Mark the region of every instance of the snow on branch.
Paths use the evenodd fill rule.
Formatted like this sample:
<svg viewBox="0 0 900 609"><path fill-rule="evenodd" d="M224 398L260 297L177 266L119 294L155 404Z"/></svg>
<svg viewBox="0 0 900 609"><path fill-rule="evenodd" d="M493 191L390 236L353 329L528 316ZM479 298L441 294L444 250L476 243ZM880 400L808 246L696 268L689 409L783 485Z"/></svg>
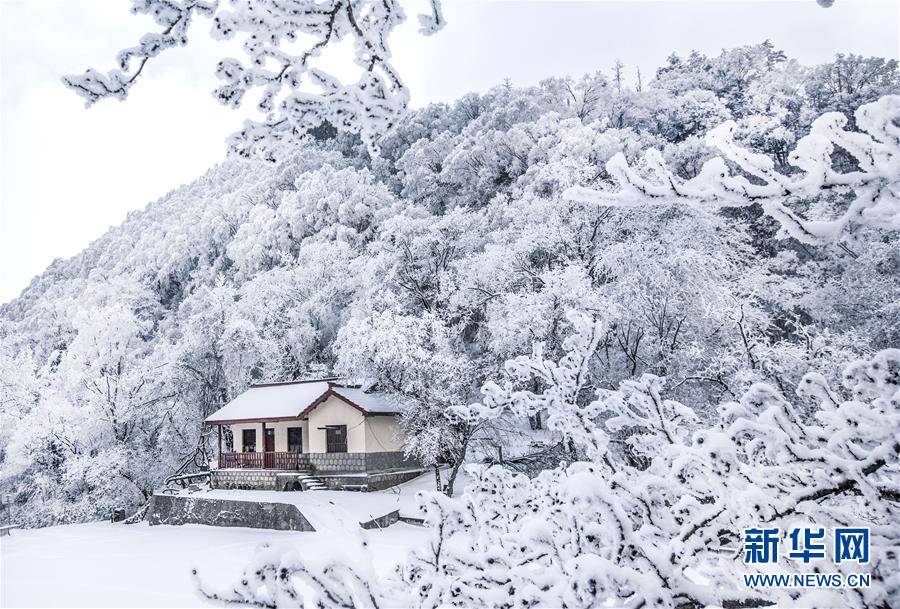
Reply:
<svg viewBox="0 0 900 609"><path fill-rule="evenodd" d="M238 583L229 589L217 589L201 580L196 569L192 573L199 592L209 600L268 608L310 606L349 609L360 607L376 609L383 604L372 582L344 559L330 560L315 568L302 558L298 550L283 546L269 546L260 550L244 571Z"/></svg>
<svg viewBox="0 0 900 609"><path fill-rule="evenodd" d="M132 12L136 14L147 14L152 16L155 22L163 28L161 32L151 32L143 35L136 46L124 49L119 52L116 59L119 67L104 74L92 68L80 75L68 75L63 77L63 83L85 99L88 107L102 99L109 97L123 100L127 97L129 90L141 74L148 61L166 49L186 45L188 41L187 31L195 14L211 16L218 7L218 2L204 2L196 0L133 0Z"/></svg>
<svg viewBox="0 0 900 609"><path fill-rule="evenodd" d="M163 31L144 34L136 46L122 50L117 57L119 67L104 74L92 68L82 74L64 76L64 84L86 99L88 107L103 98L125 99L149 60L167 49L188 44L187 31L195 15L213 17L213 38L225 40L242 35L246 61L225 57L218 62L215 75L224 82L213 94L224 106L239 107L248 91L259 90L258 111L266 117L262 121L246 120L242 129L229 138L229 150L243 156L258 155L272 160L281 144L295 142L326 122L338 128L360 135L374 154L377 139L398 120L409 102L409 92L391 61L388 37L406 18L397 0L240 0L204 2L200 0L133 0L132 13L151 15ZM355 63L360 73L356 82L344 83L337 76L311 64L328 46L348 38L353 41ZM439 0L430 0L431 13L419 15L420 33L430 35L445 25Z"/></svg>
<svg viewBox="0 0 900 609"><path fill-rule="evenodd" d="M485 385L483 403L472 406L466 414L473 420L497 417L504 411L522 412L546 408L551 428L573 443L587 459L544 472L532 479L497 466L470 468L475 480L459 500L425 495L420 502L433 538L399 570L404 583L417 594L413 606L588 607L609 605L630 607L814 605L857 607L879 606L900 592L896 561L900 541L894 524L900 515L895 492L900 444L900 349L888 349L846 367L843 393L830 388L819 373L807 373L796 393L818 406L810 417L768 384L753 384L739 400L720 405L718 421L704 427L690 407L662 397L666 379L649 374L623 383L616 390L592 389L590 363L601 324L583 315L569 315L574 332L559 363L545 360L539 345L531 355L508 362L506 382ZM802 526L861 526L870 526L872 586L866 589L802 590L744 587L741 575L759 568L743 562L739 535L744 528L775 525L783 531ZM810 573L815 566L783 554L780 566L794 573ZM641 457L639 466L613 443L613 434L628 430L627 447ZM846 576L854 567L834 566Z"/></svg>
<svg viewBox="0 0 900 609"><path fill-rule="evenodd" d="M860 106L854 115L860 132L846 131L847 117L837 112L825 113L813 122L809 134L798 141L788 161L801 172L792 176L778 172L771 158L744 148L734 140L735 122L728 121L707 133L706 143L724 155L708 160L695 178L684 180L666 166L659 151L650 148L643 156L642 170L630 165L622 153L616 154L606 163L606 169L620 187L615 191L575 187L567 189L563 195L570 200L612 206L676 203L705 208L738 207L759 204L765 213L781 223L782 233L809 244L837 243L847 236L853 223L877 229L900 230L900 95L887 95L874 102ZM807 218L794 209L798 204L813 202L827 192L850 193L849 201L843 211L833 217ZM838 172L833 168L832 155L836 148L844 149L855 160L857 168L848 172ZM728 164L738 169L733 173Z"/></svg>

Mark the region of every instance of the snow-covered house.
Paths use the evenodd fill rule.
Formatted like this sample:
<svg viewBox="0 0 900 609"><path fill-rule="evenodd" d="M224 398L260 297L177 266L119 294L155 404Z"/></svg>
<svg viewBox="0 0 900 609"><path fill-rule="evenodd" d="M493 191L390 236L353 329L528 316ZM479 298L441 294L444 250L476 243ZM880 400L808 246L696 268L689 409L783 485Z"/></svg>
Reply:
<svg viewBox="0 0 900 609"><path fill-rule="evenodd" d="M314 474L317 483L331 488L354 487L372 490L401 482L420 471L418 464L405 457L396 401L386 394L373 394L330 378L254 385L206 419L205 424L217 427L219 452L218 467L212 471L211 484L217 488L256 488L281 490L297 488L298 472L304 474L303 480Z"/></svg>

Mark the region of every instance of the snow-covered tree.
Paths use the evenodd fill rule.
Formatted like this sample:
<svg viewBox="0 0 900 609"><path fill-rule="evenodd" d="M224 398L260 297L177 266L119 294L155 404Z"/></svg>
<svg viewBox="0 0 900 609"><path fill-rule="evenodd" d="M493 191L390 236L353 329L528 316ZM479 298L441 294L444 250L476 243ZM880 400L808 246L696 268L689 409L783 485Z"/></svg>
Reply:
<svg viewBox="0 0 900 609"><path fill-rule="evenodd" d="M311 556L295 548L283 545L275 546L264 544L257 552L242 574L238 584L222 590L203 581L203 574L194 569L192 574L200 594L212 601L268 608L281 607L312 607L352 609L365 607L372 609L391 606L372 571L372 555L365 535L348 532L336 539L332 551Z"/></svg>
<svg viewBox="0 0 900 609"><path fill-rule="evenodd" d="M408 439L404 451L425 465L434 466L442 462L451 464L450 476L441 489L452 496L457 475L465 461L470 442L480 425L454 415L453 408L468 403L474 395L473 379L479 376L473 362L455 349L446 327L432 316L421 317L401 316L386 311L364 319L351 319L341 330L337 340L338 357L336 370L362 380L366 386L389 392L402 402L401 426Z"/></svg>
<svg viewBox="0 0 900 609"><path fill-rule="evenodd" d="M188 45L190 27L196 15L213 19L212 37L222 40L243 38L244 61L229 57L219 60L215 73L224 83L213 94L223 105L240 107L247 93L256 89L260 94L255 108L266 117L261 121L246 120L242 129L231 137L228 145L232 151L245 156L256 154L271 159L325 124L359 134L374 153L377 138L394 125L408 104L409 92L392 62L388 40L392 31L406 19L399 1L347 0L288 0L211 0L133 0L132 13L150 15L162 30L144 34L137 45L118 52L117 67L104 74L92 68L83 74L66 76L63 83L85 99L88 106L104 98L124 99L152 59L170 48ZM345 83L336 75L316 65L316 60L330 47L347 38L353 42L357 81ZM430 0L430 13L419 15L420 32L429 36L444 26L439 0Z"/></svg>
<svg viewBox="0 0 900 609"><path fill-rule="evenodd" d="M478 400L480 386L503 373L505 363L543 341L545 360L559 361L571 331L567 310L585 310L602 323L603 334L591 365L591 389L611 390L650 374L666 378L665 398L690 406L704 427L720 421L717 406L765 382L787 397L810 368L833 382L845 363L897 345L900 292L900 232L851 222L838 244L775 238L780 225L757 206L684 205L679 197L661 196L657 205L612 206L564 198L566 189L612 183L606 164L619 153L641 176L643 152L655 147L680 181L695 179L717 151L704 143L705 131L724 118L734 120L733 149L766 156L789 183L813 184L785 159L822 111L853 111L898 90L890 62L846 58L820 68L832 76L851 68L853 96L810 80L813 72L765 44L673 59L637 92L624 77L621 92L609 84L608 72L521 88L509 83L447 103L409 110L379 141L382 156L373 159L357 136L324 126L270 163L234 157L134 213L72 259L56 261L14 301L0 307L0 491L15 498L30 525L91 519L108 507L138 508L144 494L181 466L201 463L215 446L199 422L252 382L290 380L335 371L400 395L408 405L410 445L426 463L501 463L531 475L587 453L547 424L550 411L514 412L466 426L453 409ZM824 186L783 204L805 219L834 218L842 213L857 186ZM631 427L605 431L628 464L643 465ZM873 174L832 141L834 171L848 180ZM866 148L874 137L850 119L834 137ZM89 339L116 345L123 372L119 377ZM84 385L89 380L122 388L112 405ZM763 190L762 181L731 165L729 171ZM114 405L119 435L101 418ZM804 418L814 406L790 400ZM136 485L118 474L140 471ZM533 378L527 389L538 393L546 387ZM881 177L887 195L897 181Z"/></svg>
<svg viewBox="0 0 900 609"><path fill-rule="evenodd" d="M665 379L650 375L622 383L617 389L597 389L589 366L603 334L603 327L584 315L571 315L574 332L566 342L566 355L557 362L545 360L538 344L532 354L508 362L505 384L486 384L482 403L458 410L473 421L499 416L505 411L548 411L547 425L561 432L578 447L581 461L543 472L533 480L499 467L472 469L476 479L458 500L433 495L421 497L433 540L399 569L399 577L413 592L415 606L567 607L622 606L763 606L771 604L878 606L900 593L896 561L900 540L893 525L899 513L894 489L900 451L900 351L891 348L845 368L844 395L830 388L819 373L808 373L797 393L817 404L813 417L807 417L770 385L754 384L739 400L721 405L719 422L702 426L692 408L664 397ZM759 568L742 562L741 531L753 527L850 526L864 522L872 529L871 588L804 590L744 587L741 575ZM610 434L628 428L627 448L644 459L640 468L629 462ZM816 565L786 556L778 566L793 572L810 572ZM855 567L844 563L835 567L846 575ZM542 390L523 389L535 378Z"/></svg>
<svg viewBox="0 0 900 609"><path fill-rule="evenodd" d="M840 113L826 113L813 122L810 134L800 139L789 157L789 163L801 171L802 175L787 175L777 171L771 158L740 146L733 138L734 122L727 122L706 134L707 144L725 154L705 162L697 177L685 180L669 170L658 150L648 150L642 160L644 172L630 165L621 154L606 163L607 172L614 177L620 188L616 191L574 187L564 193L568 198L608 205L633 205L677 202L692 206L735 207L758 205L782 226L782 234L809 244L833 243L851 237L856 226L895 231L900 229L900 105L900 96L890 95L858 108L855 115L860 132L844 130L847 118ZM823 198L827 192L835 192L835 200L829 201L836 210L832 217L825 215L806 218L796 205ZM833 169L831 154L839 147L854 157L858 169L842 172ZM726 160L739 167L740 173L732 173Z"/></svg>

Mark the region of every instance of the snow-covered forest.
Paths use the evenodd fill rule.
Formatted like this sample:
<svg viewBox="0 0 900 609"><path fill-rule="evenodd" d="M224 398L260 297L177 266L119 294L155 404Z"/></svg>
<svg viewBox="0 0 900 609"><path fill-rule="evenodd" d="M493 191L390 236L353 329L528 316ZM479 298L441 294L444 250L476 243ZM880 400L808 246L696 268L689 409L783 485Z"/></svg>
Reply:
<svg viewBox="0 0 900 609"><path fill-rule="evenodd" d="M578 77L551 77L531 88L503 82L488 92L405 112L383 135L339 130L324 122L271 160L235 157L135 213L72 259L57 261L0 312L1 484L28 526L87 521L139 508L170 473L214 454L200 421L253 383L336 374L402 397L409 451L427 465L443 464L443 493L423 498L433 541L397 573L416 606L661 606L797 600L786 590L735 590L742 565L733 557L741 528L762 523L865 524L873 530L872 588L800 600L872 607L900 595L897 456L900 440L900 76L896 61L842 54L826 65L804 66L767 42L711 55L672 56L654 74L636 78L619 64ZM379 586L362 575L332 575L330 591L351 606L379 604ZM455 472L471 464L476 482L465 490L454 485ZM268 590L283 601L294 592L287 578ZM271 602L249 593L238 601Z"/></svg>

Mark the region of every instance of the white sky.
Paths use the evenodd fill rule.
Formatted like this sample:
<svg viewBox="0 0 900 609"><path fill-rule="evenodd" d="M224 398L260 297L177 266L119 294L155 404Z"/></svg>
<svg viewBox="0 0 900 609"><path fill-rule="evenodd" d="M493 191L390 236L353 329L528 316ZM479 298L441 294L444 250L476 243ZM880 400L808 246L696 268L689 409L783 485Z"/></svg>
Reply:
<svg viewBox="0 0 900 609"><path fill-rule="evenodd" d="M208 167L224 158L224 138L239 127L241 114L218 105L209 93L217 83L212 73L217 57L240 53L208 40L209 21L195 23L192 32L198 45L167 52L149 66L125 103L107 99L86 111L81 99L61 85L59 77L92 66L106 72L119 48L133 45L143 32L153 29L150 19L131 15L125 0L34 0L15 2L0 1L0 96L3 100L0 115L0 303L11 300L54 259L73 256L132 211L202 174ZM409 20L391 41L396 64L412 91L413 105L452 100L469 91L484 91L508 78L516 85L529 85L551 75L578 75L601 68L608 71L618 57L631 77L639 65L646 79L673 51L683 54L694 48L713 55L723 48L769 40L806 65L829 61L837 51L897 58L900 53L900 2L858 2L839 0L828 10L811 1L493 2L444 0L447 28L429 39L416 34L418 6L406 3Z"/></svg>

